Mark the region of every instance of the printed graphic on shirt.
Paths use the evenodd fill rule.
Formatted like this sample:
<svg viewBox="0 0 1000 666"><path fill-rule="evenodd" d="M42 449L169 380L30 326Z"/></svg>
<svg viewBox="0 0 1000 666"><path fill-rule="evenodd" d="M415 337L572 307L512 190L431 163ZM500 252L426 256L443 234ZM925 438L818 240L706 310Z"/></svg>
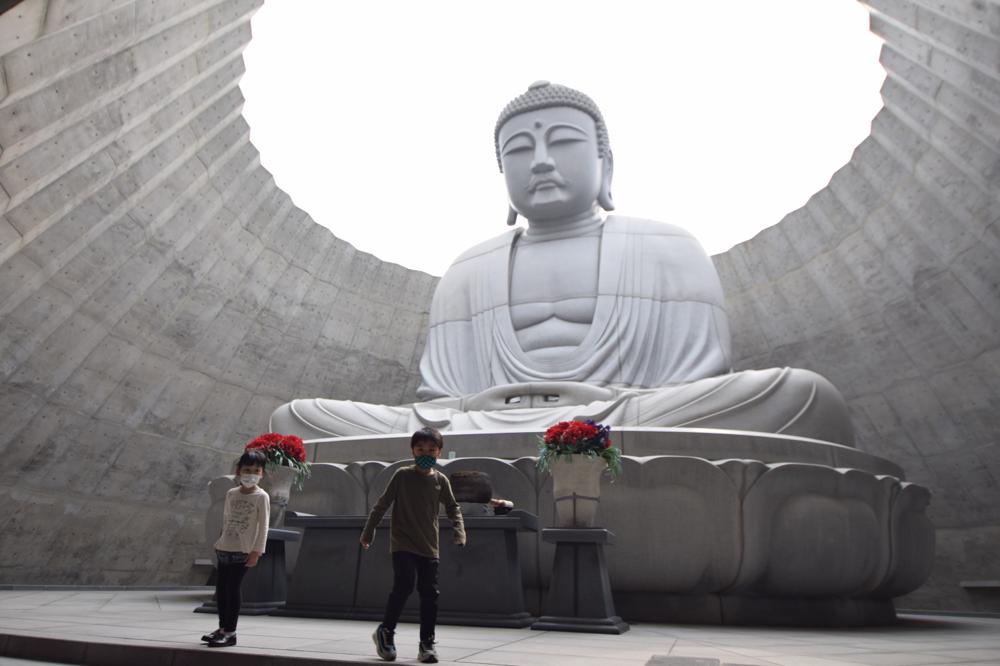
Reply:
<svg viewBox="0 0 1000 666"><path fill-rule="evenodd" d="M256 520L256 506L254 502L248 499L240 498L231 499L229 516L223 532L224 536L239 539L240 535L250 531Z"/></svg>

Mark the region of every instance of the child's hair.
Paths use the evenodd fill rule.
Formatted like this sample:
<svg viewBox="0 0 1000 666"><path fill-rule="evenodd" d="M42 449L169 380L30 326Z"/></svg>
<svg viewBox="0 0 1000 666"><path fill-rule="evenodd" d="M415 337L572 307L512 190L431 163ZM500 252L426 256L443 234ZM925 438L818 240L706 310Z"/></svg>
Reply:
<svg viewBox="0 0 1000 666"><path fill-rule="evenodd" d="M443 448L443 437L439 431L431 427L425 427L413 433L411 437L411 449L421 442L429 442L435 445L439 448Z"/></svg>
<svg viewBox="0 0 1000 666"><path fill-rule="evenodd" d="M260 466L262 469L265 468L268 461L266 456L261 450L251 449L246 451L241 455L236 464L237 470L243 467L254 466Z"/></svg>

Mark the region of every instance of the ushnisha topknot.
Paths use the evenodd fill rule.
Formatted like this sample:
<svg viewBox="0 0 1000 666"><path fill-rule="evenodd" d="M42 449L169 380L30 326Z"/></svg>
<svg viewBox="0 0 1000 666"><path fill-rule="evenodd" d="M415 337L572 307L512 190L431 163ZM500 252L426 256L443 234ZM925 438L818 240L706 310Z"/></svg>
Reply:
<svg viewBox="0 0 1000 666"><path fill-rule="evenodd" d="M508 103L501 113L496 124L494 134L496 157L501 173L503 170L499 146L499 133L502 125L514 115L538 109L560 106L572 107L584 112L593 118L596 125L598 145L598 158L611 155L607 129L600 110L592 99L583 93L569 87L540 80L530 85L527 91Z"/></svg>

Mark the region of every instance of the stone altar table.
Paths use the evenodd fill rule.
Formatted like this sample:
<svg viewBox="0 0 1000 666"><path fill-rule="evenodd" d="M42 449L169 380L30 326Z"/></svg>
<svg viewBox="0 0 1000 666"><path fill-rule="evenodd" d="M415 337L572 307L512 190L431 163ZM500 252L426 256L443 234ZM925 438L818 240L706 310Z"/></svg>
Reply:
<svg viewBox="0 0 1000 666"><path fill-rule="evenodd" d="M388 546L388 519L383 520L371 549L364 552L357 541L367 516L308 516L292 512L286 516L286 526L304 528L303 541L285 605L273 614L298 616L380 620L392 585L392 566ZM518 532L538 532L537 516L523 511L515 510L503 516L464 516L468 545L460 548L451 543L450 522L442 520L441 546L439 623L516 628L529 626L536 619L526 610L517 537ZM402 616L403 621L417 621L418 598L415 592L410 598Z"/></svg>

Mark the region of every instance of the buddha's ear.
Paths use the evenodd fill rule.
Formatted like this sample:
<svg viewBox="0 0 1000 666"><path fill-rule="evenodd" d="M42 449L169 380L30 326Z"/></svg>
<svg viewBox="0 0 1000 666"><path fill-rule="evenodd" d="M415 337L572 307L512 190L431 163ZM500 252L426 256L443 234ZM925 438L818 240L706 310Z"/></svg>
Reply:
<svg viewBox="0 0 1000 666"><path fill-rule="evenodd" d="M605 155L602 160L602 171L601 184L598 196L598 204L606 211L610 211L614 210L614 205L611 194L611 184L613 173L613 158L609 147Z"/></svg>

